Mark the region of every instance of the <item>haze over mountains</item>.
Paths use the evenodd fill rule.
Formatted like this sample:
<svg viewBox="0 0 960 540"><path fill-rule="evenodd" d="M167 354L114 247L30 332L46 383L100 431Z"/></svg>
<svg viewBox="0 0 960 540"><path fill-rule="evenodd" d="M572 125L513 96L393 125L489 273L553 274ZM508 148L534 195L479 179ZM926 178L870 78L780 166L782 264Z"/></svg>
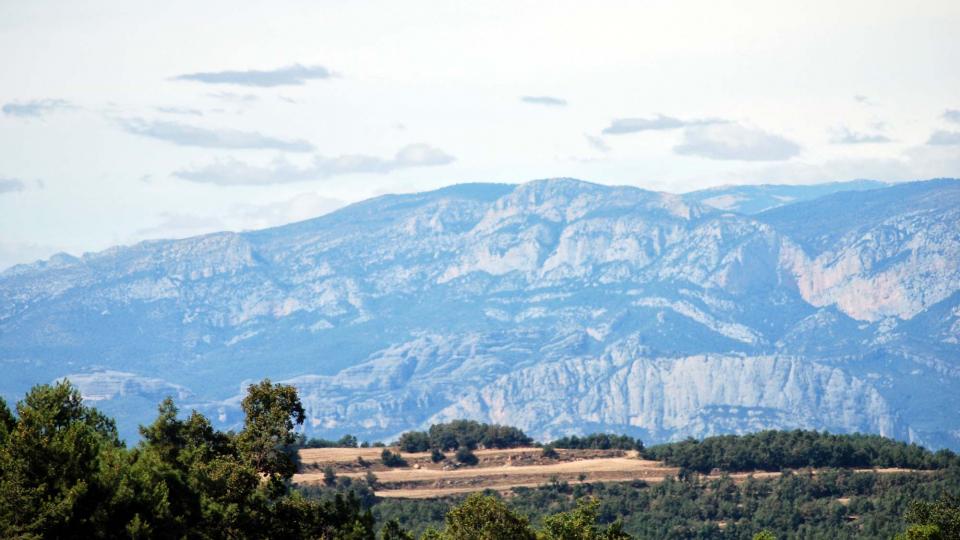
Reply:
<svg viewBox="0 0 960 540"><path fill-rule="evenodd" d="M68 376L95 405L118 417L129 440L166 394L213 415L225 428L240 422L239 401L245 383L265 377L296 383L308 412L307 432L330 437L349 432L371 441L437 421L463 417L514 425L539 438L603 429L630 433L652 442L719 433L796 427L877 433L930 446L960 448L960 183L947 179L889 185L866 181L808 186L736 186L677 195L552 178L518 185L464 184L425 193L378 197L315 219L266 230L139 243L77 258L65 255L0 273L0 393L11 402L34 384Z"/></svg>

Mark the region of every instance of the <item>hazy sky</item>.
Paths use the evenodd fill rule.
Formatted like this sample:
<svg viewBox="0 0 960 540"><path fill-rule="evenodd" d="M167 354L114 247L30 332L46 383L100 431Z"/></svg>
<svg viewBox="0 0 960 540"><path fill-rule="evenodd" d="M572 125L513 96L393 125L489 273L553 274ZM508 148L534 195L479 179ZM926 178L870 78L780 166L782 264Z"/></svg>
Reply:
<svg viewBox="0 0 960 540"><path fill-rule="evenodd" d="M768 182L796 183L867 178L889 181L960 175L960 1L646 2L260 1L64 2L0 0L0 268L62 251L76 254L149 238L179 237L222 229L251 229L305 218L381 193L419 191L459 182L515 182L559 176L678 192L722 184Z"/></svg>

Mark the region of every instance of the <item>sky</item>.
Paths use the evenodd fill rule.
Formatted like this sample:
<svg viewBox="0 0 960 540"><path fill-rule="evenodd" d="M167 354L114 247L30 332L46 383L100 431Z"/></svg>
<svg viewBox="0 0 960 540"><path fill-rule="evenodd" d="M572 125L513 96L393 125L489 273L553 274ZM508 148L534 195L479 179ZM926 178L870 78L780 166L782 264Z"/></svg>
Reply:
<svg viewBox="0 0 960 540"><path fill-rule="evenodd" d="M865 178L898 181L960 175L960 1L659 2L395 1L99 1L69 2L0 0L0 269L64 252L76 255L153 238L176 238L222 230L249 230L310 218L376 195L429 190L461 182L518 182L559 176L680 193L720 185L754 183L811 183Z"/></svg>

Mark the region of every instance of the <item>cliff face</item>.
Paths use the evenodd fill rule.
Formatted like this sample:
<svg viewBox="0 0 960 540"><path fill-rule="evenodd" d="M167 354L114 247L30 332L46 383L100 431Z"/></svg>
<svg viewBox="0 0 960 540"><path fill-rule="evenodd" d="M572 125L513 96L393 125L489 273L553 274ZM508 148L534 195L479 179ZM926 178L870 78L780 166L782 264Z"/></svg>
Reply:
<svg viewBox="0 0 960 540"><path fill-rule="evenodd" d="M893 185L862 183L796 188L759 185L677 195L558 179L518 185L461 185L427 193L376 198L313 220L251 233L222 233L181 240L147 242L78 258L63 255L0 273L0 369L11 375L0 381L0 392L10 401L36 383L69 375L98 406L119 415L126 435L151 418L158 394L168 393L230 425L238 421L240 387L264 376L296 383L308 410L308 431L329 436L347 432L375 439L438 420L463 416L518 425L541 437L598 429L626 430L652 441L773 427L875 432L936 446L960 447L960 267L960 181L943 180Z"/></svg>

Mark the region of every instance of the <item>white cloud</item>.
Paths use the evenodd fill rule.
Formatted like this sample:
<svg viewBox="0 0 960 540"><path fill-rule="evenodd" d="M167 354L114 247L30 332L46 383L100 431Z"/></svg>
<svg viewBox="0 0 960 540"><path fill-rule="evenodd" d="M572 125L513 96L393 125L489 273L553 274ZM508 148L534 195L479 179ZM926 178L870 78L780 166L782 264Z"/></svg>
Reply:
<svg viewBox="0 0 960 540"><path fill-rule="evenodd" d="M893 142L890 138L881 133L875 133L855 132L844 126L835 130L831 139L831 143L836 144L861 144L884 143Z"/></svg>
<svg viewBox="0 0 960 540"><path fill-rule="evenodd" d="M211 148L242 149L270 149L297 152L307 152L315 150L313 145L303 139L287 140L264 135L257 132L248 132L231 129L210 129L169 121L148 121L141 119L129 119L121 121L121 126L129 133L157 139L183 146L193 146Z"/></svg>
<svg viewBox="0 0 960 540"><path fill-rule="evenodd" d="M927 144L932 145L938 145L942 146L949 145L960 145L960 132L954 131L938 130L930 135Z"/></svg>
<svg viewBox="0 0 960 540"><path fill-rule="evenodd" d="M231 158L198 167L176 171L173 175L193 182L223 185L266 185L317 180L341 175L366 173L383 174L399 169L415 167L446 165L455 161L454 157L438 149L425 144L413 144L401 148L393 158L386 159L375 156L354 154L334 157L315 156L311 164L305 167L297 166L281 156L266 166L252 164Z"/></svg>
<svg viewBox="0 0 960 540"><path fill-rule="evenodd" d="M606 135L616 135L627 134L645 131L654 131L675 129L692 126L698 126L727 123L727 120L716 118L711 118L693 119L685 120L673 117L662 115L656 115L655 117L649 118L621 118L612 120L609 126L601 132Z"/></svg>
<svg viewBox="0 0 960 540"><path fill-rule="evenodd" d="M198 82L208 84L227 84L258 87L269 87L293 85L302 85L309 80L330 78L333 74L323 66L304 66L297 63L289 66L268 70L231 70L211 72L200 72L180 75L173 78L174 80Z"/></svg>
<svg viewBox="0 0 960 540"><path fill-rule="evenodd" d="M758 129L747 127L733 123L689 127L684 130L682 142L673 148L674 152L680 155L696 156L716 160L771 161L780 161L789 159L799 154L800 148L798 144L781 136Z"/></svg>
<svg viewBox="0 0 960 540"><path fill-rule="evenodd" d="M0 194L23 191L27 188L24 182L18 179L12 178L0 178Z"/></svg>

